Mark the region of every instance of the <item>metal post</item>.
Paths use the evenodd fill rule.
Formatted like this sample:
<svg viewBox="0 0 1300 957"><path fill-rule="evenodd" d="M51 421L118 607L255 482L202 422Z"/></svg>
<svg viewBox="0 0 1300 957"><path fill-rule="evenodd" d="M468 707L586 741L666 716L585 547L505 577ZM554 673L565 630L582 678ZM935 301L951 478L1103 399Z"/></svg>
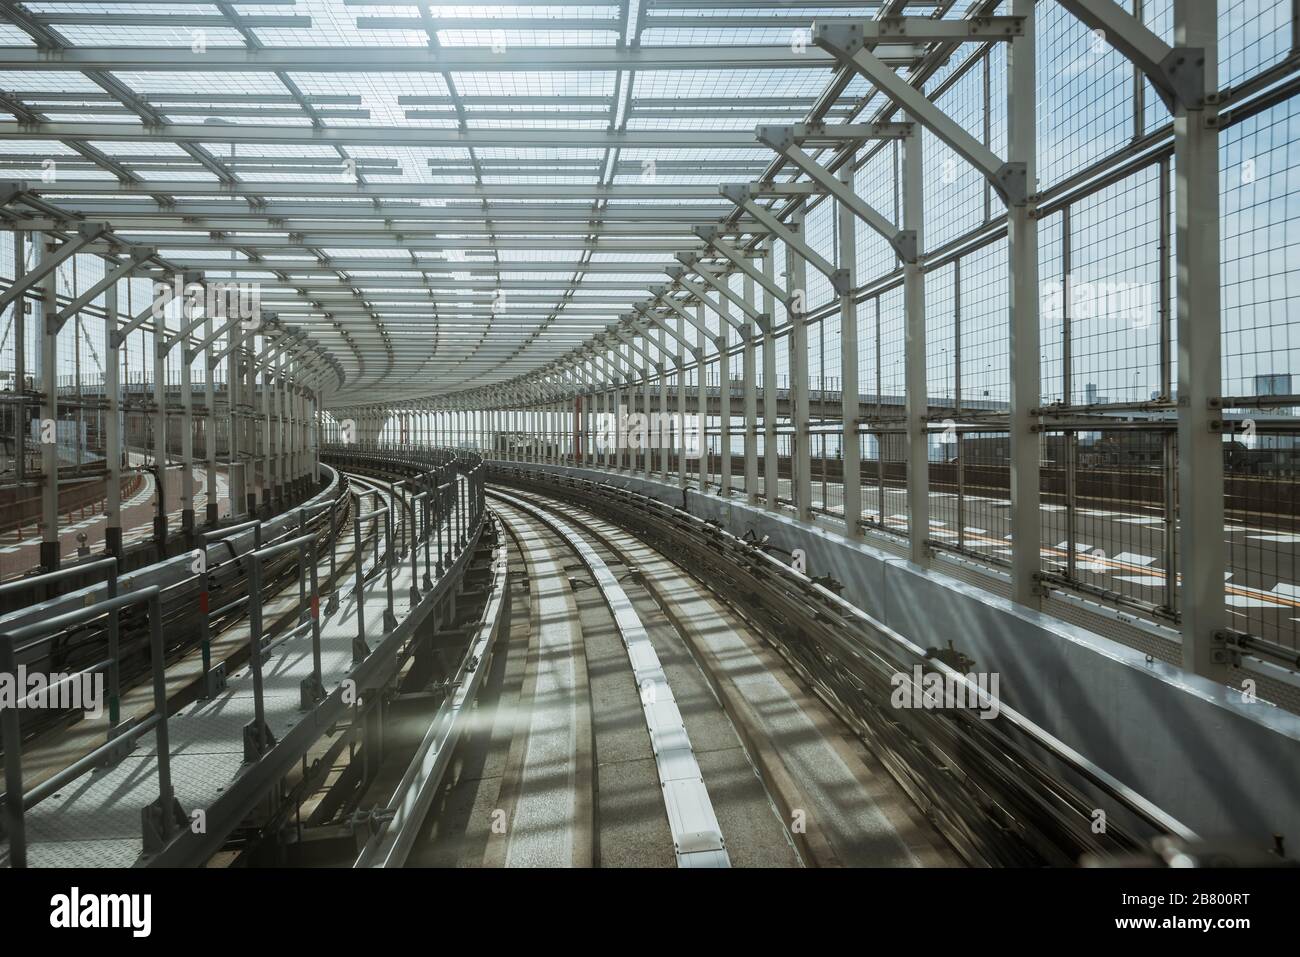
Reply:
<svg viewBox="0 0 1300 957"><path fill-rule="evenodd" d="M852 538L861 537L862 498L860 469L861 459L858 427L859 405L858 362L858 313L853 291L857 284L857 269L856 218L845 205L839 203L836 207L838 238L839 267L847 271L849 278L846 290L839 296L841 353L841 462L844 516L847 534ZM854 189L854 163L851 155L840 168L840 181L849 191Z"/></svg>
<svg viewBox="0 0 1300 957"><path fill-rule="evenodd" d="M148 600L148 611L154 694L154 713L159 719L155 725L155 745L157 754L159 785L159 798L154 806L143 809L146 819L152 817L164 844L170 839L176 827L186 819L175 798L170 775L170 755L165 664L160 594L155 590ZM147 854L150 849L146 840L145 850Z"/></svg>
<svg viewBox="0 0 1300 957"><path fill-rule="evenodd" d="M744 485L747 502L758 505L757 402L756 359L756 343L757 331L753 322L746 322L743 333L742 374L744 428ZM743 291L746 304L752 310L755 305L756 284L752 277L746 275L743 281Z"/></svg>
<svg viewBox="0 0 1300 957"><path fill-rule="evenodd" d="M59 490L57 348L57 307L56 286L57 268L49 272L43 280L40 304L42 398L40 408L40 435L42 470L42 527L41 566L46 571L56 571L60 566L60 545L58 527ZM37 238L38 267L53 251L49 243ZM16 308L22 309L21 297L15 304Z"/></svg>
<svg viewBox="0 0 1300 957"><path fill-rule="evenodd" d="M654 440L650 430L650 424L652 420L652 410L651 365L649 359L644 359L642 364L643 384L643 403L645 422L645 426L643 434L643 459L642 464L643 474L646 479L650 479L653 469ZM647 338L646 345L651 345Z"/></svg>
<svg viewBox="0 0 1300 957"><path fill-rule="evenodd" d="M397 625L394 609L393 576L393 569L396 558L396 551L393 540L394 531L392 505L400 507L400 501L395 494L394 499L388 510L384 514L385 544L385 554L384 565L386 596L387 603L384 614L384 629L386 633L396 629Z"/></svg>
<svg viewBox="0 0 1300 957"><path fill-rule="evenodd" d="M300 688L300 710L307 710L326 697L323 681L321 649L320 610L319 600L320 596L317 566L318 562L318 551L314 539L307 552L310 581L310 615L312 639L313 673L304 679Z"/></svg>
<svg viewBox="0 0 1300 957"><path fill-rule="evenodd" d="M106 554L120 558L122 551L121 505L122 459L120 361L115 337L118 312L117 283L112 283L104 292L106 317L105 326L105 455L107 468L105 550ZM15 306L21 309L21 301Z"/></svg>
<svg viewBox="0 0 1300 957"><path fill-rule="evenodd" d="M263 621L263 608L260 600L261 586L260 558L255 552L250 555L248 564L250 591L249 604L250 626L250 664L253 678L254 718L244 729L244 762L256 761L276 742L265 721L261 640Z"/></svg>
<svg viewBox="0 0 1300 957"><path fill-rule="evenodd" d="M699 352L699 358L697 362L697 410L699 417L700 436L700 455L698 461L698 469L699 491L707 492L709 483L708 412L706 349L707 341L703 330L706 326L707 316L703 303L695 306L698 325L697 332L697 344Z"/></svg>
<svg viewBox="0 0 1300 957"><path fill-rule="evenodd" d="M1040 459L1037 421L1032 412L1040 404L1040 337L1038 315L1038 244L1035 139L1035 77L1033 0L1014 0L1012 14L1023 17L1023 33L1010 41L1008 53L1009 162L1024 164L1024 199L1013 202L1008 211L1010 280L1009 284L1011 381L1009 397L1010 459L1010 516L1012 531L1012 600L1035 609L1040 601L1036 577L1041 567Z"/></svg>
<svg viewBox="0 0 1300 957"><path fill-rule="evenodd" d="M215 370L211 360L215 346L213 339L213 325L211 317L206 315L203 327L203 341L207 343L203 363L205 370L205 401L204 438L206 495L205 524L210 528L215 527L219 519L219 508L217 474L217 432Z"/></svg>
<svg viewBox="0 0 1300 957"><path fill-rule="evenodd" d="M771 319L763 337L763 366L764 494L766 508L773 509L777 508L779 491L779 450L777 438L777 411L778 405L776 363L776 338L773 331L775 324L775 298L768 289L764 287L764 311ZM764 242L763 272L770 282L775 280L775 260L773 242L769 239Z"/></svg>
<svg viewBox="0 0 1300 957"><path fill-rule="evenodd" d="M15 345L15 394L17 398L15 428L15 478L20 489L26 481L26 461L29 420L27 412L26 327L26 296L20 296L13 302L14 316L13 330ZM14 273L15 281L21 280L26 271L26 232L16 231L14 235ZM37 248L41 247L38 239Z"/></svg>
<svg viewBox="0 0 1300 957"><path fill-rule="evenodd" d="M904 264L905 360L905 409L908 450L907 489L909 520L909 556L912 562L924 566L929 564L930 554L926 543L930 530L928 399L926 354L925 281L921 266L923 211L921 133L918 125L902 142L903 161L902 182L903 229L916 231L916 255ZM1038 357L1035 351L1035 371Z"/></svg>
<svg viewBox="0 0 1300 957"><path fill-rule="evenodd" d="M719 306L723 314L719 320L719 339L718 343L719 365L719 435L720 469L720 492L725 497L729 497L732 490L731 433L731 411L730 323L726 318L730 311L730 302L724 297L719 297Z"/></svg>
<svg viewBox="0 0 1300 957"><path fill-rule="evenodd" d="M192 543L195 523L194 502L194 468L192 366L187 354L188 336L183 336L176 346L180 368L180 382L182 411L181 434L181 448L182 468L180 497L182 533L187 543ZM182 299L180 331L187 329L192 318Z"/></svg>
<svg viewBox="0 0 1300 957"><path fill-rule="evenodd" d="M155 307L152 315L154 339L154 460L157 483L157 507L154 518L154 537L162 555L166 555L166 545L169 529L166 480L166 473L168 442L168 429L166 384L166 306L159 297L155 297ZM185 299L183 288L179 297L182 309Z"/></svg>
<svg viewBox="0 0 1300 957"><path fill-rule="evenodd" d="M364 609L365 603L364 578L363 572L364 556L362 548L362 499L357 500L357 515L353 522L354 538L354 593L356 605L357 633L353 642L353 663L361 662L370 652L366 642Z"/></svg>
<svg viewBox="0 0 1300 957"><path fill-rule="evenodd" d="M791 306L788 311L791 325L789 353L792 444L792 493L797 517L804 521L811 521L811 437L809 433L808 354L806 311L807 301L806 262L792 247L787 246L787 287L791 293ZM792 231L803 237L805 209L801 204L791 215L787 224Z"/></svg>
<svg viewBox="0 0 1300 957"><path fill-rule="evenodd" d="M244 493L246 511L250 518L257 516L257 482L258 444L257 440L258 410L257 369L255 361L254 335L250 332L244 336L242 327L236 327L235 333L242 341L242 346L247 352L247 357L242 367L244 374L243 393L247 398L246 405L249 413L243 419L246 432L245 443L247 450L247 462L244 474Z"/></svg>
<svg viewBox="0 0 1300 957"><path fill-rule="evenodd" d="M12 868L23 868L27 867L23 780L21 758L21 737L19 711L16 707L0 708L0 744L4 749L5 807L5 830L8 836L10 850L9 863ZM0 674L17 675L17 666L13 640L8 635L0 634ZM21 298L15 302L15 308L21 311L23 304Z"/></svg>
<svg viewBox="0 0 1300 957"><path fill-rule="evenodd" d="M1222 637L1226 624L1223 576L1227 564L1224 537L1224 466L1220 400L1222 371L1221 364L1219 173L1217 18L1216 4L1195 0L1174 0L1174 46L1202 51L1206 102L1190 108L1180 96L1174 116L1176 188L1178 436L1177 440L1183 666L1192 672L1221 681L1229 677Z"/></svg>
<svg viewBox="0 0 1300 957"><path fill-rule="evenodd" d="M228 444L227 493L229 504L229 514L232 519L244 513L244 490L238 480L238 471L236 467L239 457L240 440L239 431L241 422L237 407L240 400L241 387L239 370L240 362L239 347L235 343L226 356L227 371L228 435ZM237 334L234 327L226 332L227 338L233 340Z"/></svg>

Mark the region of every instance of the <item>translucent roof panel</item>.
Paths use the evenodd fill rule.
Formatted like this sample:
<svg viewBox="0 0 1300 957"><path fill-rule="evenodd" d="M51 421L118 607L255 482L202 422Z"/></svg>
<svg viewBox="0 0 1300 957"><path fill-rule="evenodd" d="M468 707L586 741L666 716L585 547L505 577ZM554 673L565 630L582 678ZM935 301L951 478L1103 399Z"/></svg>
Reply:
<svg viewBox="0 0 1300 957"><path fill-rule="evenodd" d="M723 3L647 0L643 3L390 3L331 0L237 4L43 1L0 6L0 110L0 174L24 182L22 214L109 223L117 244L158 248L151 270L198 271L257 283L285 326L303 331L344 373L332 401L375 402L463 391L532 374L585 344L668 284L679 256L705 250L695 228L719 225L742 247L765 230L718 192L720 184L799 178L754 137L756 125L876 118L883 105L865 82L852 78L837 88L833 58L805 42L815 17L872 15L878 4ZM908 75L914 67L954 70L953 59L921 44L892 44L881 53ZM905 12L931 16L935 3L903 4ZM786 200L764 196L759 201L780 211Z"/></svg>

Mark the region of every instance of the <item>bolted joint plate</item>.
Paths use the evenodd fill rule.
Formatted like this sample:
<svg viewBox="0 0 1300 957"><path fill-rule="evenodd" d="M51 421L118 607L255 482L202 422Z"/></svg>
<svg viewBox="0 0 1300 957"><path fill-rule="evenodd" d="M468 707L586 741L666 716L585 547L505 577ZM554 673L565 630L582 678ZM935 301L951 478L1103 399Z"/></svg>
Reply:
<svg viewBox="0 0 1300 957"><path fill-rule="evenodd" d="M707 244L711 244L720 237L721 231L717 225L698 225L692 228L692 232L701 240Z"/></svg>
<svg viewBox="0 0 1300 957"><path fill-rule="evenodd" d="M25 192L25 183L17 181L0 182L0 207L7 206L18 197Z"/></svg>
<svg viewBox="0 0 1300 957"><path fill-rule="evenodd" d="M996 173L992 185L1009 207L1026 204L1028 198L1027 167L1023 162L1003 163Z"/></svg>
<svg viewBox="0 0 1300 957"><path fill-rule="evenodd" d="M793 126L787 125L760 125L755 130L755 136L758 141L780 154L795 146L795 131Z"/></svg>
<svg viewBox="0 0 1300 957"><path fill-rule="evenodd" d="M664 272L671 277L675 281L681 278L685 271L683 267L679 265L673 265L671 266L666 266Z"/></svg>
<svg viewBox="0 0 1300 957"><path fill-rule="evenodd" d="M691 253L681 252L675 253L675 258L687 268L693 268L698 261L699 257Z"/></svg>
<svg viewBox="0 0 1300 957"><path fill-rule="evenodd" d="M110 230L109 224L105 222L87 222L78 226L77 232L80 236L88 241L92 241L106 233Z"/></svg>
<svg viewBox="0 0 1300 957"><path fill-rule="evenodd" d="M863 48L865 42L863 29L860 22L815 22L812 29L812 40L815 46L822 48L836 56L845 58L850 57Z"/></svg>
<svg viewBox="0 0 1300 957"><path fill-rule="evenodd" d="M1168 88L1177 104L1187 109L1201 109L1205 104L1205 50L1198 47L1174 47L1161 62L1160 67ZM1167 103L1172 112L1176 103Z"/></svg>
<svg viewBox="0 0 1300 957"><path fill-rule="evenodd" d="M846 295L852 291L851 278L851 273L849 269L838 269L830 276L832 285L837 295Z"/></svg>
<svg viewBox="0 0 1300 957"><path fill-rule="evenodd" d="M749 184L723 184L719 186L719 193L729 201L736 205L742 205L752 197L751 188Z"/></svg>
<svg viewBox="0 0 1300 957"><path fill-rule="evenodd" d="M891 244L904 263L913 264L918 261L917 231L913 229L899 230L892 239Z"/></svg>

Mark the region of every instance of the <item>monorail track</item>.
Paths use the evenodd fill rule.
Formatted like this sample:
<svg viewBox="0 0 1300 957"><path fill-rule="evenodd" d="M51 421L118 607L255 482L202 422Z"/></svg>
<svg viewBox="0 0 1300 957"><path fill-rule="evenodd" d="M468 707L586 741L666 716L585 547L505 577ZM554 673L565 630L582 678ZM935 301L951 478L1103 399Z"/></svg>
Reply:
<svg viewBox="0 0 1300 957"><path fill-rule="evenodd" d="M998 721L982 720L983 706L898 706L892 699L900 677L911 687L914 669L969 688L962 666L939 650L921 648L838 597L833 582L811 581L757 543L742 541L719 527L673 507L624 490L497 466L490 479L582 521L586 534L602 535L649 579L653 553L642 550L648 543L710 588L715 605L729 610L744 632L760 638L764 655L752 672L789 677L833 714L841 732L867 748L895 785L943 836L961 861L973 865L1074 865L1087 858L1103 860L1145 853L1149 841L1164 834L1196 839L1185 826L1001 702ZM671 614L676 584L671 576L654 587ZM709 644L725 665L725 644L697 641L700 659L708 667ZM720 697L731 691L734 714L742 704L724 682L718 684Z"/></svg>
<svg viewBox="0 0 1300 957"><path fill-rule="evenodd" d="M796 689L770 654L763 662L751 656L758 643L743 622L670 561L594 516L545 498L489 492L494 510L509 533L515 578L511 633L500 645L473 724L435 801L410 861L434 866L940 866L957 859L866 752L817 699ZM691 804L673 792L689 781ZM657 711L671 701L667 720Z"/></svg>

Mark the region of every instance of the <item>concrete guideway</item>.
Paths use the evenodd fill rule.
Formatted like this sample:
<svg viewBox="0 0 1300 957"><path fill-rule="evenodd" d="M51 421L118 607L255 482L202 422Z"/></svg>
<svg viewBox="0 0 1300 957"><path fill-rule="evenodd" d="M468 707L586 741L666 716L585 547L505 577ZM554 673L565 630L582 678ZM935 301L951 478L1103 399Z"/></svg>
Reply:
<svg viewBox="0 0 1300 957"><path fill-rule="evenodd" d="M627 565L665 615L723 705L780 812L805 863L817 866L941 866L957 864L955 855L881 765L821 701L802 687L785 665L724 602L682 568L623 529L567 503L520 491L519 496L574 522Z"/></svg>

